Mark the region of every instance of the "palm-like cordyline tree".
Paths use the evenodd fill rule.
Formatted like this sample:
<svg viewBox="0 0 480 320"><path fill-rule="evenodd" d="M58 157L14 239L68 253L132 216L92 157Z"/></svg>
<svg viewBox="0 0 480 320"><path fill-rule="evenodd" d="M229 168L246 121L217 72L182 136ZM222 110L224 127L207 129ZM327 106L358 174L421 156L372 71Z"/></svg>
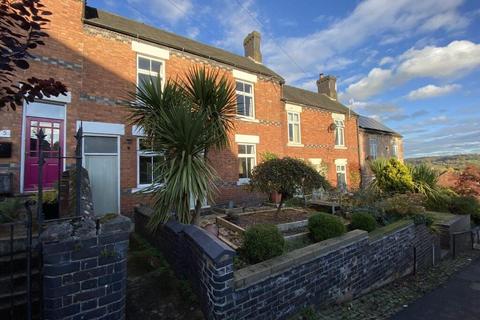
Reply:
<svg viewBox="0 0 480 320"><path fill-rule="evenodd" d="M135 101L132 105L132 122L142 127L154 151L163 152L166 160L160 162L155 169L155 181L147 191L154 191L154 213L149 226L154 227L169 220L174 214L179 222L200 224L200 208L204 200L211 201L216 190L215 186L216 172L209 163L207 155L211 148L224 148L228 146L228 133L233 127L236 111L235 90L228 78L219 75L218 71L208 71L203 68L194 68L189 71L184 79L176 82L168 81L162 90L160 79L156 82L148 81L142 83L132 95ZM191 215L190 198L195 199L195 210Z"/></svg>

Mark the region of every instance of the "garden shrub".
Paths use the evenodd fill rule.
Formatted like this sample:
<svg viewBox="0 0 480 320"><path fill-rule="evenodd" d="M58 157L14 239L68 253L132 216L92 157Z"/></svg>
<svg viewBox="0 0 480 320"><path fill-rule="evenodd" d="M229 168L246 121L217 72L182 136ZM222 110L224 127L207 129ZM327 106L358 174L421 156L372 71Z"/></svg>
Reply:
<svg viewBox="0 0 480 320"><path fill-rule="evenodd" d="M415 225L419 225L424 224L428 227L432 226L434 221L433 217L427 214L414 214L412 217L412 219Z"/></svg>
<svg viewBox="0 0 480 320"><path fill-rule="evenodd" d="M259 224L260 225L255 225L247 229L244 234L244 241L240 251L242 258L252 264L267 260L283 253L285 241L281 233L275 225Z"/></svg>
<svg viewBox="0 0 480 320"><path fill-rule="evenodd" d="M436 197L431 197L427 198L425 202L425 206L428 210L432 211L443 212L450 212L450 208L452 201L458 196L454 191L448 188L439 188L438 193Z"/></svg>
<svg viewBox="0 0 480 320"><path fill-rule="evenodd" d="M421 213L425 213L426 209L423 206L425 199L423 195L419 194L409 193L404 194L396 194L382 201L378 204L381 209L387 214L396 216L401 218L410 216Z"/></svg>
<svg viewBox="0 0 480 320"><path fill-rule="evenodd" d="M371 182L370 188L379 190L388 193L397 192L401 193L413 191L415 186L410 170L407 166L395 158L393 158L386 160L381 158L370 163L370 167L376 178Z"/></svg>
<svg viewBox="0 0 480 320"><path fill-rule="evenodd" d="M480 209L480 203L475 197L471 196L458 196L460 197L455 197L452 201L450 205L450 211L455 214L469 214L474 215L478 213Z"/></svg>
<svg viewBox="0 0 480 320"><path fill-rule="evenodd" d="M357 212L352 214L350 227L352 231L353 230L358 229L370 232L376 229L377 223L376 225L376 220L373 215L367 212Z"/></svg>
<svg viewBox="0 0 480 320"><path fill-rule="evenodd" d="M316 242L322 241L330 238L340 236L346 232L346 228L343 222L340 218L330 214L324 213L318 213L308 218L308 228L310 232L312 239Z"/></svg>

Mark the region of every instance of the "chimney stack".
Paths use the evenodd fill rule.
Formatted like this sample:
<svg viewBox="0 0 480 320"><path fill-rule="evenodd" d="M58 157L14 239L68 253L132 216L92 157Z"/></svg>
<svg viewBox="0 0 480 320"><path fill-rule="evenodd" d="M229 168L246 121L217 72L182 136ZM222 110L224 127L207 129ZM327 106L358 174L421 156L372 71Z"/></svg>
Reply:
<svg viewBox="0 0 480 320"><path fill-rule="evenodd" d="M261 38L261 34L257 31L252 31L251 33L246 36L244 40L244 44L245 56L250 58L254 60L254 61L258 63L262 63L262 56L260 48Z"/></svg>
<svg viewBox="0 0 480 320"><path fill-rule="evenodd" d="M337 100L337 92L336 81L336 77L329 75L325 75L322 73L320 73L319 78L319 80L317 80L318 93L323 94L325 94L334 100Z"/></svg>

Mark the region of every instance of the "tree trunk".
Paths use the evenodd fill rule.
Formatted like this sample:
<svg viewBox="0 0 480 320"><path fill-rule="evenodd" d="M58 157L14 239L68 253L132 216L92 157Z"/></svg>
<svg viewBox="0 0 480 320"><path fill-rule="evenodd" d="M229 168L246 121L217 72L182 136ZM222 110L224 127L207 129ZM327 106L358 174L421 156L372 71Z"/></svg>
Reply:
<svg viewBox="0 0 480 320"><path fill-rule="evenodd" d="M277 216L279 214L283 205L284 199L283 195L280 192L280 200L276 213Z"/></svg>
<svg viewBox="0 0 480 320"><path fill-rule="evenodd" d="M198 199L197 199L194 210L193 217L193 224L199 226L200 226L201 218L201 210L202 204L200 200Z"/></svg>

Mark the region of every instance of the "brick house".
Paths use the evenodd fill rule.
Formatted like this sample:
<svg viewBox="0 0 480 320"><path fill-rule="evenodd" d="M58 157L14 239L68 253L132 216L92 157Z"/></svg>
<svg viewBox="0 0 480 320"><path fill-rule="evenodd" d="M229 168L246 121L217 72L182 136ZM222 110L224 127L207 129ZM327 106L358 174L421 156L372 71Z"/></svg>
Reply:
<svg viewBox="0 0 480 320"><path fill-rule="evenodd" d="M359 116L359 134L360 156L360 162L362 178L362 186L366 186L372 180L373 175L368 165L368 160L373 160L379 158L390 158L394 157L403 162L403 139L401 135L383 124L372 118L363 116Z"/></svg>
<svg viewBox="0 0 480 320"><path fill-rule="evenodd" d="M283 78L261 63L260 34L254 31L244 39L245 57L216 48L103 11L86 6L82 0L45 0L44 3L53 14L48 29L49 36L45 45L34 52L35 58L27 72L29 76L53 77L67 85L69 95L40 101L19 107L16 111L4 110L0 119L0 130L4 130L0 142L12 142L12 153L10 157L0 159L0 171L13 174L13 193L26 193L37 189L36 166L38 145L34 133L41 127L47 134L45 150L54 158L60 150L65 155L73 155L75 144L74 136L81 123L84 131L83 146L83 165L89 170L96 213L119 212L130 213L134 205L145 200L135 192L150 184L152 180L152 166L158 158L142 145L142 129L129 125L129 112L125 105L127 93L135 90L135 85L145 76L160 77L164 80L179 77L193 66L203 65L209 68L216 68L229 77L237 89L237 100L243 102L243 107L237 107L238 117L230 137L231 147L227 150L211 153L211 159L220 177L217 205L233 201L237 204L256 202L265 196L245 191L251 168L261 161L263 152L306 159L324 173L332 183L357 188L360 182L360 169L358 131L358 116L337 101L335 77L320 75L317 93L285 85ZM60 163L55 159L47 161L44 186L52 189L59 171L72 165L72 159Z"/></svg>

